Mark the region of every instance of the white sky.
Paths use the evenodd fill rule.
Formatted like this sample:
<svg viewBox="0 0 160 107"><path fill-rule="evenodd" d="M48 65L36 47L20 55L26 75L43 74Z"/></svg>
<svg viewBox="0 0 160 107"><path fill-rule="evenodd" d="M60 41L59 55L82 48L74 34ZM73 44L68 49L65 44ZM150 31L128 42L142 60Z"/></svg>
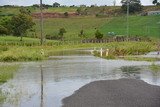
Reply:
<svg viewBox="0 0 160 107"><path fill-rule="evenodd" d="M113 1L115 0L43 0L43 3L48 4L54 4L52 3L57 2L63 5L82 5L80 4L90 5L94 4L101 5L113 5ZM41 0L0 0L0 5L26 5L39 4L39 1ZM154 0L141 0L142 5L152 5L152 1ZM122 0L116 0L116 5L121 5L120 2Z"/></svg>

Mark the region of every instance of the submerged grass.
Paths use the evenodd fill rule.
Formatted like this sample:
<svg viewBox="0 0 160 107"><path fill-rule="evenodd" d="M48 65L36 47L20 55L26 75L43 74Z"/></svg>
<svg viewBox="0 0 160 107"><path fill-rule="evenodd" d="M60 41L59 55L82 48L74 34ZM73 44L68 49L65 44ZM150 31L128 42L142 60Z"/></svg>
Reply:
<svg viewBox="0 0 160 107"><path fill-rule="evenodd" d="M8 81L6 80L12 79L15 72L18 70L19 66L20 65L0 65L0 85L6 82ZM0 103L4 101L5 99L5 95L3 95L1 89L0 90Z"/></svg>
<svg viewBox="0 0 160 107"><path fill-rule="evenodd" d="M19 66L20 65L4 65L0 66L0 84L4 83L9 79L13 78L14 73L18 70Z"/></svg>
<svg viewBox="0 0 160 107"><path fill-rule="evenodd" d="M136 61L148 61L149 62L160 61L160 58L156 58L146 57L137 57L131 56L129 57L130 56L122 58L125 60Z"/></svg>
<svg viewBox="0 0 160 107"><path fill-rule="evenodd" d="M3 102L5 99L5 97L2 93L0 89L0 105L2 101Z"/></svg>
<svg viewBox="0 0 160 107"><path fill-rule="evenodd" d="M156 72L160 71L160 65L156 65L154 62L153 64L148 67L153 71Z"/></svg>

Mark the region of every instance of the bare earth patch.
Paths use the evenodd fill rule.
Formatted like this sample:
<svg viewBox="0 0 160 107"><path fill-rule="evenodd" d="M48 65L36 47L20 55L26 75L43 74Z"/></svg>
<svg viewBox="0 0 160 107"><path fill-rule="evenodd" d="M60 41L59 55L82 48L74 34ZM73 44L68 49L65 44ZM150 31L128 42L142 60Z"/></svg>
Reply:
<svg viewBox="0 0 160 107"><path fill-rule="evenodd" d="M120 79L118 80L112 80L98 81L90 83L84 86L77 91L72 95L71 96L64 99L63 100L63 107L160 107L160 87L158 86L149 85L141 80L129 79Z"/></svg>

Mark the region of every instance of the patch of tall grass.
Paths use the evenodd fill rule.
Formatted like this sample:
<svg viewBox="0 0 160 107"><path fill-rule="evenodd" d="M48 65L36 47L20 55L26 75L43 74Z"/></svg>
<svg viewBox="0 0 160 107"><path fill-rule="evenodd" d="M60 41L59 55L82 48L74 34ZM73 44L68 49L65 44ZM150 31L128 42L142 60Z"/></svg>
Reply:
<svg viewBox="0 0 160 107"><path fill-rule="evenodd" d="M141 58L131 57L134 55L142 55L152 51L157 51L157 47L156 43L152 42L122 42L116 43L118 42L112 42L114 43L109 43L104 46L103 47L103 55L102 57L106 59L113 59L122 58L128 60L138 60L151 61L155 60L154 61L156 60L153 58ZM100 51L98 51L94 52L95 57L96 56L99 56L100 58ZM109 50L108 56L106 56L106 49L110 49ZM125 56L131 56L129 57L123 57ZM159 60L158 58L157 60Z"/></svg>

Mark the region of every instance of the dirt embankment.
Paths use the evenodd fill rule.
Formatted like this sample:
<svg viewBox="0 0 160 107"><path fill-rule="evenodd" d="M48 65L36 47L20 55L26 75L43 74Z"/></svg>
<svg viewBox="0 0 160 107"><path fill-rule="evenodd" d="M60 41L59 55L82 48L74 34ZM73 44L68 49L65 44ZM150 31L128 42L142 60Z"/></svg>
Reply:
<svg viewBox="0 0 160 107"><path fill-rule="evenodd" d="M77 91L71 96L64 99L63 98L63 103L64 103L63 107L160 107L160 87L156 86L150 85L140 80L130 79L122 79L118 80L110 80L93 82L89 84L84 86Z"/></svg>
<svg viewBox="0 0 160 107"><path fill-rule="evenodd" d="M67 14L63 13L59 13L53 12L55 13L49 12L45 12L44 14L43 12L43 17L46 18L60 18L73 17L78 16L78 14L76 13L65 13ZM32 16L34 18L40 18L41 14L42 13L33 13Z"/></svg>

